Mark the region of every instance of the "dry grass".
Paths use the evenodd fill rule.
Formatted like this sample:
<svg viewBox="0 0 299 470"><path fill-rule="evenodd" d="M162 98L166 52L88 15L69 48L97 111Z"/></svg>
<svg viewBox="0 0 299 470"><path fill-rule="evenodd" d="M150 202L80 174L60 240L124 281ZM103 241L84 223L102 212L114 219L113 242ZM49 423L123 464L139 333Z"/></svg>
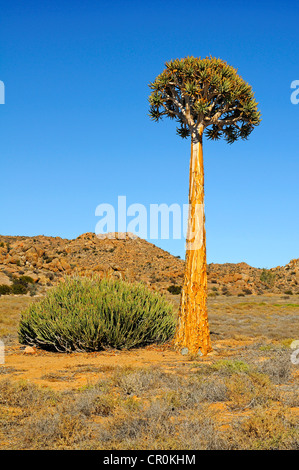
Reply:
<svg viewBox="0 0 299 470"><path fill-rule="evenodd" d="M218 298L211 307L211 325L215 354L205 359L190 360L170 366L156 364L146 367L77 364L57 371L50 376L44 375L48 382L71 382L79 374L97 374L98 379L95 384L71 390L57 391L37 386L25 381L17 381L15 370L1 369L0 384L0 449L131 449L150 450L245 449L299 449L298 410L298 367L290 362L290 342L299 337L298 323L293 323L292 332L289 325L296 314L296 308L285 304L279 307L275 305L288 299L272 298L244 302L244 298ZM30 299L18 297L8 299L0 298L0 331L9 331L8 337L13 344L22 302L24 307ZM271 326L274 318L276 323L276 334L272 334Z"/></svg>
<svg viewBox="0 0 299 470"><path fill-rule="evenodd" d="M17 330L21 312L23 310L30 305L33 301L32 297L28 296L0 296L0 338L7 344L17 341Z"/></svg>
<svg viewBox="0 0 299 470"><path fill-rule="evenodd" d="M249 368L247 372L234 370L230 373L210 368L201 373L189 367L189 373L183 380L157 369L135 370L120 369L94 386L71 392L55 392L41 389L24 382L14 383L4 380L0 382L1 449L159 449L163 450L212 449L283 449L287 448L294 449L299 447L299 429L287 406L281 402L281 393L266 374L256 373ZM223 426L222 416L210 404L224 404L229 421L229 426ZM250 415L241 415L246 409Z"/></svg>

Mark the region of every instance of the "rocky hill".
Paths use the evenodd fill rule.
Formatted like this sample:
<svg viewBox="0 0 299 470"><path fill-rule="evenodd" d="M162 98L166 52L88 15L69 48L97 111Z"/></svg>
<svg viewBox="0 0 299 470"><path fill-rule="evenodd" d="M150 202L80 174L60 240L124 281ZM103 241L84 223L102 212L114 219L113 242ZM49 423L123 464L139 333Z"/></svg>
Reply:
<svg viewBox="0 0 299 470"><path fill-rule="evenodd" d="M97 237L94 233L86 233L73 240L43 236L30 237L16 236L0 236L0 289L0 295L6 292L4 286L18 285L24 281L29 281L31 295L45 291L66 275L75 273L88 276L96 273L101 276L105 276L142 281L152 288L164 292L179 293L183 278L184 270L184 261L174 256L150 243L131 234L118 234L118 238ZM265 270L251 267L245 263L231 264L208 264L208 287L210 296L225 295L246 295L268 293L277 293L289 295L299 293L299 259L294 259L285 266Z"/></svg>

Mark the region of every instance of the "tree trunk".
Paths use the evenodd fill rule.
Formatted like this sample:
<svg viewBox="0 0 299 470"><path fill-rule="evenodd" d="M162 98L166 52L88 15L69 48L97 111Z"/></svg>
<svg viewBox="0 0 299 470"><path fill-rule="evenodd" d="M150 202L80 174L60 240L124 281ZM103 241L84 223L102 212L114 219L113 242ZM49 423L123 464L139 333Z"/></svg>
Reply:
<svg viewBox="0 0 299 470"><path fill-rule="evenodd" d="M202 142L203 129L201 128L192 134L191 141L191 153L189 183L189 209L186 252L185 273L182 291L178 325L175 337L175 348L186 354L197 355L195 354L205 355L212 350L210 342L210 338L207 313L207 282L206 259L206 241L204 207L204 176Z"/></svg>

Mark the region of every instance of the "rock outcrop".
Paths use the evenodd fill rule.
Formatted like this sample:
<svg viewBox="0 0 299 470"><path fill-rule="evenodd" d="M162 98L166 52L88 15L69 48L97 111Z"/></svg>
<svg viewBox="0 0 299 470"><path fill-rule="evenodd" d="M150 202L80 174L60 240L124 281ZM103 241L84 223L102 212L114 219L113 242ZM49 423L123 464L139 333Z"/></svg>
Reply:
<svg viewBox="0 0 299 470"><path fill-rule="evenodd" d="M151 288L164 292L170 291L177 292L182 283L184 272L184 261L176 257L152 244L129 233L110 234L110 236L97 236L93 233L86 233L72 240L55 237L38 236L34 237L12 236L0 236L0 285L11 285L13 279L22 276L29 276L36 287L35 292L42 292L54 285L66 275L74 274L90 276L94 274L143 282ZM269 292L285 294L299 293L299 259L293 259L286 266L269 269L261 269L252 267L245 263L231 264L208 264L208 281L209 295L249 295ZM178 289L171 289L175 285Z"/></svg>

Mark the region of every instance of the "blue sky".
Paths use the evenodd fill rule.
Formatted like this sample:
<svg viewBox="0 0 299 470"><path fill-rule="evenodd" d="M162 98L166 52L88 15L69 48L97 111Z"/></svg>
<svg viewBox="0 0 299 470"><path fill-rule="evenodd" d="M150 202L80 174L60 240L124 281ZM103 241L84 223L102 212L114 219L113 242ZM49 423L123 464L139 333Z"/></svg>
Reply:
<svg viewBox="0 0 299 470"><path fill-rule="evenodd" d="M204 142L207 246L208 263L240 262L244 261L256 267L272 267L286 264L290 259L299 257L298 178L299 171L298 144L299 105L291 104L291 81L299 79L298 60L299 45L298 26L299 3L295 1L274 2L262 1L152 1L147 3L138 1L18 1L0 2L0 78L5 84L5 105L0 105L0 169L1 173L0 200L0 233L4 235L47 235L73 238L85 232L94 231L98 220L94 211L101 202L116 205L119 194L127 196L127 204L140 203L149 208L150 203L187 204L190 143L176 136L174 121L155 123L148 118L148 85L163 69L166 61L191 55L204 57L210 55L222 58L238 69L241 76L252 85L263 119L248 140L229 145L224 142ZM155 240L154 243L175 255L184 256L184 240Z"/></svg>

